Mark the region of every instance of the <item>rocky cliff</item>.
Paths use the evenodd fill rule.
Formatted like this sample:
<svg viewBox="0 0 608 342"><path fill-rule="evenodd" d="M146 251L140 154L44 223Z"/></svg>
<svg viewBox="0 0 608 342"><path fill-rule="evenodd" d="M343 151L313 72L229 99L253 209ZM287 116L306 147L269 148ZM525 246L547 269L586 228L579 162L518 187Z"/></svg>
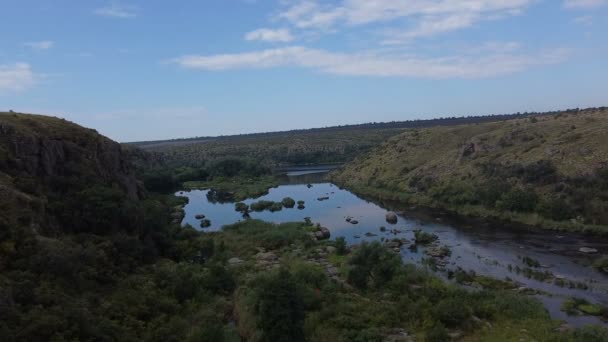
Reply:
<svg viewBox="0 0 608 342"><path fill-rule="evenodd" d="M129 160L121 145L99 134L95 130L87 129L63 119L45 116L14 113L0 113L0 204L2 210L0 223L29 224L36 226L42 224L51 198L69 197L92 186L100 186L116 189L130 200L137 200L143 197L144 192L141 182L136 178Z"/></svg>

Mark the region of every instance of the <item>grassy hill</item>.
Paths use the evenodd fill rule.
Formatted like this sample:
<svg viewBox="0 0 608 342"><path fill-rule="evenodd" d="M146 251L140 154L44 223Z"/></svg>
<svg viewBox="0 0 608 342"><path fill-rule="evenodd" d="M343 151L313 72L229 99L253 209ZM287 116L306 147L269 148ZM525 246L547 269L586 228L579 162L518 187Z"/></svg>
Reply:
<svg viewBox="0 0 608 342"><path fill-rule="evenodd" d="M508 121L421 129L410 129L390 139L379 147L344 167L333 175L335 181L359 192L385 199L397 199L407 203L448 209L464 214L492 216L548 228L565 229L587 229L608 233L608 109L600 108L565 112L558 114L516 119Z"/></svg>
<svg viewBox="0 0 608 342"><path fill-rule="evenodd" d="M170 165L198 167L209 161L224 157L241 158L251 158L270 167L299 165L339 164L351 161L356 157L409 128L416 128L450 126L469 123L497 122L515 118L525 118L534 115L548 115L552 113L519 113L482 116L453 117L425 120L400 121L381 123L370 123L288 131L213 137L205 137L159 141L134 142L130 144L152 152L158 152L161 158Z"/></svg>

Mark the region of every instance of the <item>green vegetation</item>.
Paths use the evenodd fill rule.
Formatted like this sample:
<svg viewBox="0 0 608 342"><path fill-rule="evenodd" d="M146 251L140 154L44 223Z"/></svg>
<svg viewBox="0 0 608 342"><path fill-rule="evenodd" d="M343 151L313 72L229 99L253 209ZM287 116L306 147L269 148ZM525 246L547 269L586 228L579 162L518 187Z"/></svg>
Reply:
<svg viewBox="0 0 608 342"><path fill-rule="evenodd" d="M608 108L567 111L554 115L536 117L535 123L525 119L469 125L408 130L400 135L391 138L384 144L332 174L332 180L356 192L383 200L395 200L422 206L447 209L460 214L502 219L550 229L577 230L608 233L608 174L605 157L608 152L608 123L605 119Z"/></svg>
<svg viewBox="0 0 608 342"><path fill-rule="evenodd" d="M84 340L118 341L219 340L234 335L235 331L226 323L225 316L231 312L231 297L235 284L232 275L220 261L210 258L215 250L213 241L192 229L172 224L171 214L185 201L171 196L146 194L135 176L127 154L120 146L96 133L60 119L17 114L0 114L0 148L5 154L0 163L0 305L0 334L2 341L75 341Z"/></svg>
<svg viewBox="0 0 608 342"><path fill-rule="evenodd" d="M338 255L338 248L324 259L338 269L337 276L318 261L320 251L331 243L311 240L308 235L310 225L297 223L278 225L253 220L225 227L223 232L212 234L216 245L224 246L224 258L237 257L243 260L243 267L235 267L237 330L246 340L259 341L295 339L321 341L383 340L402 330L419 340L427 341L436 338L443 342L452 331L459 331L466 340L488 340L488 335L497 340L516 340L524 335L530 339L560 341L574 341L576 336L594 336L588 341L600 341L605 331L600 328L587 328L564 333L555 331L560 323L551 321L539 301L514 293L512 283L479 276L480 282L491 285L480 291L469 291L454 285L449 285L432 275L411 265L404 265L398 256L378 243L365 243L343 256Z"/></svg>
<svg viewBox="0 0 608 342"><path fill-rule="evenodd" d="M522 262L529 267L537 268L541 266L539 261L530 257L526 256L525 255L522 259L521 257Z"/></svg>
<svg viewBox="0 0 608 342"><path fill-rule="evenodd" d="M592 304L584 299L578 298L570 298L565 301L562 304L561 310L565 312L569 315L580 315L601 316L603 319L608 320L608 308L602 306L598 304Z"/></svg>
<svg viewBox="0 0 608 342"><path fill-rule="evenodd" d="M551 320L539 301L516 293L499 281L477 276L473 278L488 289L472 291L450 284L412 265L404 265L398 255L378 243L365 243L349 251L343 239L319 242L310 235L319 229L309 221L279 225L251 219L225 227L221 232L203 233L178 224L186 199L145 191L128 159L133 153L91 131L58 119L13 114L0 117L0 225L0 334L3 341L371 341L390 340L405 333L421 341L444 341L455 332L472 341L501 340L602 341L608 334L604 328L596 327L557 333L558 323ZM596 307L580 302L576 310L597 314ZM269 209L283 207L283 203L272 202L257 205ZM230 162L220 171L230 174ZM234 206L246 212L246 204ZM211 196L224 198L219 190ZM226 175L214 174L214 181Z"/></svg>
<svg viewBox="0 0 608 342"><path fill-rule="evenodd" d="M399 134L402 130L398 128L381 128L379 129L353 129L300 132L296 133L292 132L212 138L181 144L164 143L147 146L139 144L148 150L156 152L164 162L172 167L181 167L185 165L197 168L209 161L227 157L234 158L251 158L261 165L279 166L292 165L340 164L348 161L378 145L390 137Z"/></svg>
<svg viewBox="0 0 608 342"><path fill-rule="evenodd" d="M437 235L420 230L415 230L414 232L416 245L417 244L422 245L428 245L434 242L438 239Z"/></svg>
<svg viewBox="0 0 608 342"><path fill-rule="evenodd" d="M281 203L286 208L294 208L295 204L296 204L295 200L289 197L287 197L283 199Z"/></svg>
<svg viewBox="0 0 608 342"><path fill-rule="evenodd" d="M190 181L183 183L183 187L190 189L212 189L216 194L220 194L220 201L230 202L237 201L241 201L250 198L256 198L267 194L269 189L278 186L278 182L274 176L267 176L251 178L247 177L236 177L226 178L221 176L208 181Z"/></svg>
<svg viewBox="0 0 608 342"><path fill-rule="evenodd" d="M608 274L608 257L605 256L597 260L593 263L593 266L601 272Z"/></svg>
<svg viewBox="0 0 608 342"><path fill-rule="evenodd" d="M502 280L486 276L476 274L474 271L466 271L459 269L455 271L450 273L449 277L453 279L456 283L464 285L468 285L490 290L511 290L515 289L519 286L510 279Z"/></svg>
<svg viewBox="0 0 608 342"><path fill-rule="evenodd" d="M534 115L545 116L561 112L550 112L548 113L522 113L485 116L451 117L437 119L379 123L372 123L280 132L247 134L234 136L204 137L158 141L136 142L128 145L140 147L155 154L155 157L161 160L172 168L179 168L185 165L197 168L210 161L225 158L251 158L260 164L274 166L299 165L340 164L350 161L384 142L390 137L397 135L406 129L497 122L518 118L527 118Z"/></svg>

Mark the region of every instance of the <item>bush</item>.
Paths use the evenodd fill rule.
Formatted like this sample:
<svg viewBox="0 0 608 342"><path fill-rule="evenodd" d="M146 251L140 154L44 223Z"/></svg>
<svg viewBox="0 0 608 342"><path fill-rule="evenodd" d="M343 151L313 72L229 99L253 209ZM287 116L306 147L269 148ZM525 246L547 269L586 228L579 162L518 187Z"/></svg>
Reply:
<svg viewBox="0 0 608 342"><path fill-rule="evenodd" d="M300 290L291 274L288 270L281 268L278 272L274 273L267 277L262 277L257 280L255 311L256 313L256 323L262 334L261 340L270 342L279 341L304 341L304 336L303 325L305 316L304 305L301 296Z"/></svg>
<svg viewBox="0 0 608 342"><path fill-rule="evenodd" d="M276 202L270 201L260 200L262 201L255 202L250 205L251 210L258 212L259 212L270 209L275 203Z"/></svg>
<svg viewBox="0 0 608 342"><path fill-rule="evenodd" d="M270 206L269 211L274 212L281 211L283 208L283 204L279 202L275 202Z"/></svg>
<svg viewBox="0 0 608 342"><path fill-rule="evenodd" d="M595 268L601 272L608 274L608 257L605 256L595 261L593 265L594 267Z"/></svg>
<svg viewBox="0 0 608 342"><path fill-rule="evenodd" d="M346 241L344 237L337 237L335 240L334 245L336 248L336 253L339 255L343 255L347 254L348 251L348 247Z"/></svg>
<svg viewBox="0 0 608 342"><path fill-rule="evenodd" d="M249 211L249 206L246 204L242 202L239 202L235 204L235 211L243 213L245 213Z"/></svg>
<svg viewBox="0 0 608 342"><path fill-rule="evenodd" d="M497 203L497 208L504 210L519 212L530 212L534 210L537 204L538 200L538 196L531 190L520 188L512 188L509 192L505 193Z"/></svg>
<svg viewBox="0 0 608 342"><path fill-rule="evenodd" d="M289 197L286 197L281 201L282 205L286 208L294 208L295 204L296 204L295 200Z"/></svg>
<svg viewBox="0 0 608 342"><path fill-rule="evenodd" d="M414 232L415 236L415 240L416 244L425 245L431 244L432 243L438 239L438 236L434 234L426 232L419 230L415 230Z"/></svg>
<svg viewBox="0 0 608 342"><path fill-rule="evenodd" d="M574 216L570 207L564 200L557 198L550 197L552 198L542 198L538 203L536 211L546 218L553 220L560 221L569 219Z"/></svg>
<svg viewBox="0 0 608 342"><path fill-rule="evenodd" d="M453 296L439 302L435 308L435 314L444 325L448 327L458 327L463 326L466 321L471 317L472 311L467 302L468 297L469 297L467 293L454 293Z"/></svg>
<svg viewBox="0 0 608 342"><path fill-rule="evenodd" d="M370 243L364 242L356 251L351 258L349 262L352 267L348 274L348 282L354 286L361 289L365 289L369 287L374 288L380 288L391 280L401 266L401 258L396 254L391 252L377 241Z"/></svg>

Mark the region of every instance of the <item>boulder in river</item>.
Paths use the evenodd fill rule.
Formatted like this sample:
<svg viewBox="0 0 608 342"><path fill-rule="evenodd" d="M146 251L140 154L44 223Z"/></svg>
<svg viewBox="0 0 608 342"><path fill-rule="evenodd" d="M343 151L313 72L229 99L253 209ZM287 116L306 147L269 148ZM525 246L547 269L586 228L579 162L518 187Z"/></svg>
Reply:
<svg viewBox="0 0 608 342"><path fill-rule="evenodd" d="M598 252L598 250L594 248L586 247L581 247L580 249L579 247L579 252L589 254L593 254Z"/></svg>
<svg viewBox="0 0 608 342"><path fill-rule="evenodd" d="M330 233L329 229L325 228L326 227L321 227L319 230L314 233L317 240L322 240L329 239L331 234Z"/></svg>
<svg viewBox="0 0 608 342"><path fill-rule="evenodd" d="M396 224L398 220L397 214L391 211L392 212L387 212L385 216L387 222L391 224Z"/></svg>

